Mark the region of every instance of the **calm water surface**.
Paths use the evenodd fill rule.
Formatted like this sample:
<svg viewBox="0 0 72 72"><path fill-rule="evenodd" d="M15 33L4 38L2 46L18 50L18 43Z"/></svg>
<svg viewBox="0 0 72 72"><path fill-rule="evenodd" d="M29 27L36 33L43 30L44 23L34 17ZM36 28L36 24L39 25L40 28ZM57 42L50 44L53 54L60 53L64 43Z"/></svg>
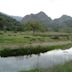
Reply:
<svg viewBox="0 0 72 72"><path fill-rule="evenodd" d="M19 72L21 70L25 70L35 68L39 67L37 68L47 68L53 66L57 64L64 63L64 62L72 60L72 48L66 50L62 50L58 49L60 50L55 50L49 51L45 53L41 53L40 55L36 55L26 56L12 57L2 58L0 56L0 72Z"/></svg>

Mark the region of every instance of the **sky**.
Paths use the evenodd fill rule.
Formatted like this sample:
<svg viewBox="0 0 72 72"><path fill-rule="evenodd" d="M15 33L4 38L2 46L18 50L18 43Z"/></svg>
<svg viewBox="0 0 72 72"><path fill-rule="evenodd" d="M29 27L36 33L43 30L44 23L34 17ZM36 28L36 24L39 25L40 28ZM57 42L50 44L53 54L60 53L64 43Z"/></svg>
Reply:
<svg viewBox="0 0 72 72"><path fill-rule="evenodd" d="M16 16L22 16L22 17L28 14L34 13L35 14L41 11L45 12L47 15L53 19L58 18L64 14L65 15L67 15L72 16L72 0L0 0L0 12L7 13L5 14Z"/></svg>

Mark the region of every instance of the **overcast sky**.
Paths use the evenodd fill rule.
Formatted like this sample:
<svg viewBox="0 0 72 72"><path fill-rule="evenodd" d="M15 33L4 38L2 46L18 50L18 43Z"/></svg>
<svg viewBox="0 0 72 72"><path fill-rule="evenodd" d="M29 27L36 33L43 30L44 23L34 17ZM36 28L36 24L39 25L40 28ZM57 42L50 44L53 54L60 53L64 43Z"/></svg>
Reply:
<svg viewBox="0 0 72 72"><path fill-rule="evenodd" d="M44 11L47 15L51 17L52 19L57 18L64 14L66 14L72 16L72 0L0 0L0 12L1 12L11 15L20 16L24 16L28 14L33 13L35 14L41 11Z"/></svg>

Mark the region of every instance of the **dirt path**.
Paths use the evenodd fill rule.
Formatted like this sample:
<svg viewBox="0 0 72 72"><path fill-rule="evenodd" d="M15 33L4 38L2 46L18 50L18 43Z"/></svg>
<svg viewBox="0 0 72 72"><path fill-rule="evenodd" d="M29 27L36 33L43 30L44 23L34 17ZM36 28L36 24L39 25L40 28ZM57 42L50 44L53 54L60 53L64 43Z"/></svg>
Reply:
<svg viewBox="0 0 72 72"><path fill-rule="evenodd" d="M40 46L38 45L43 46L51 46L58 45L62 45L71 43L71 41L59 41L57 42L46 42L38 43L26 44L21 43L13 44L7 44L9 43L5 44L7 43L3 44L5 43L0 43L0 48L15 48L20 47L33 46Z"/></svg>
<svg viewBox="0 0 72 72"><path fill-rule="evenodd" d="M52 46L57 45L61 45L71 43L71 41L61 41L57 42L47 42L41 43L37 43L29 44L34 46L39 45L46 46L46 45L50 46L54 45Z"/></svg>

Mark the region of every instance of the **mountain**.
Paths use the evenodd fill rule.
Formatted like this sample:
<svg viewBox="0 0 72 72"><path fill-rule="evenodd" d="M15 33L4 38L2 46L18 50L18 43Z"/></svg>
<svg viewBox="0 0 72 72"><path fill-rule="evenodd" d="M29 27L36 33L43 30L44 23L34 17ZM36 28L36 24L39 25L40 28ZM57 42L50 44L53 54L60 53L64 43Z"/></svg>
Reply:
<svg viewBox="0 0 72 72"><path fill-rule="evenodd" d="M72 17L66 15L62 15L61 17L53 20L51 24L52 24L52 28L56 29L57 30L62 31L71 32L72 28Z"/></svg>
<svg viewBox="0 0 72 72"><path fill-rule="evenodd" d="M33 14L27 15L24 17L23 18L21 22L24 23L28 22L29 21L36 21L40 22L40 23L45 25L48 29L50 31L58 31L67 32L71 32L72 30L72 17L71 17L67 15L63 15L59 18L53 20L49 17L43 12L42 11L36 14Z"/></svg>
<svg viewBox="0 0 72 72"><path fill-rule="evenodd" d="M20 22L21 21L23 17L19 16L10 16L14 19L15 19Z"/></svg>
<svg viewBox="0 0 72 72"><path fill-rule="evenodd" d="M40 11L42 12L40 12L36 14L25 15L27 16L23 17L22 22L23 23L25 23L29 21L37 21L47 26L51 24L49 23L53 20L51 18L47 16L44 12Z"/></svg>
<svg viewBox="0 0 72 72"><path fill-rule="evenodd" d="M20 24L20 23L8 15L5 14L0 12L0 30L5 30L3 29L11 30L15 28L16 26Z"/></svg>
<svg viewBox="0 0 72 72"><path fill-rule="evenodd" d="M43 12L42 11L36 14L32 14L24 16L23 18L18 16L10 16L0 12L0 30L1 30L5 28L8 30L10 30L16 27L18 27L20 28L18 29L22 29L19 27L21 24L26 24L26 22L31 21L35 21L39 22L44 25L46 26L44 27L46 27L48 31L52 31L63 32L72 32L72 17L67 15L63 15L59 18L53 20Z"/></svg>

